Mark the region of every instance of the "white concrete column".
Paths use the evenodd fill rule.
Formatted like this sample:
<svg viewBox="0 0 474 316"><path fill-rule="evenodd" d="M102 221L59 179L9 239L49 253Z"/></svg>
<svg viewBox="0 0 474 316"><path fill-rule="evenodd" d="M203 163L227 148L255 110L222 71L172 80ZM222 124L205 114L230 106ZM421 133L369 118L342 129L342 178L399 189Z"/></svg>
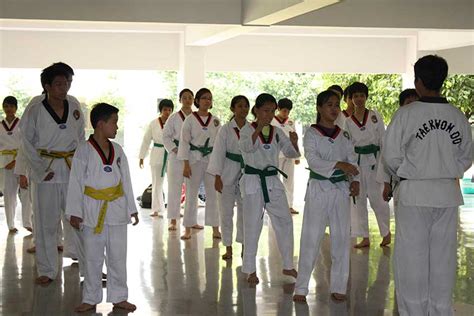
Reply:
<svg viewBox="0 0 474 316"><path fill-rule="evenodd" d="M182 34L180 44L180 51L178 79L178 93L182 88L187 88L191 89L194 93L205 85L205 47L195 46L189 46L185 45L184 33Z"/></svg>
<svg viewBox="0 0 474 316"><path fill-rule="evenodd" d="M406 39L406 46L405 69L405 73L402 74L402 88L405 89L410 88L414 88L414 71L413 67L418 58L418 36L413 36Z"/></svg>

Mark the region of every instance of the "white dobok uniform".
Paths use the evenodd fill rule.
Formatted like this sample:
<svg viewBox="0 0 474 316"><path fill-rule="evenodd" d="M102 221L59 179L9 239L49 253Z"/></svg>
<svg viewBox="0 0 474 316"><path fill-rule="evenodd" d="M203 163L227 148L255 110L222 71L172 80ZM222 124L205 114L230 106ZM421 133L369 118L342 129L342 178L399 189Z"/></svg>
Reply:
<svg viewBox="0 0 474 316"><path fill-rule="evenodd" d="M279 169L283 171L288 177L280 177L283 183L286 191L288 203L290 208L293 208L294 194L294 179L295 159L285 157L282 151L279 156ZM278 127L289 137L289 132L295 132L295 126L294 121L288 118L282 122L278 117L275 116L272 121L271 124Z"/></svg>
<svg viewBox="0 0 474 316"><path fill-rule="evenodd" d="M356 199L356 204L351 203L351 236L369 238L368 219L367 196L374 211L378 223L380 234L383 237L389 233L390 211L388 203L382 199L383 183L379 183L376 179L378 162L380 158L380 150L382 146L383 138L385 129L382 117L375 111L366 109L363 121L359 122L354 115L346 119L344 128L350 135L356 152L358 156L357 162L360 170L360 191L359 195Z"/></svg>
<svg viewBox="0 0 474 316"><path fill-rule="evenodd" d="M342 130L345 126L345 120L348 118L350 118L350 116L346 110L342 110L339 114L335 122L335 124L339 126Z"/></svg>
<svg viewBox="0 0 474 316"><path fill-rule="evenodd" d="M231 121L222 126L218 132L208 166L207 172L212 175L221 177L223 185L222 193L217 193L220 216L220 224L222 232L222 241L225 246L232 246L234 205L237 204L237 227L236 242L243 243L243 221L242 198L240 192L239 181L242 174L243 161L238 142L240 138L240 129L233 118Z"/></svg>
<svg viewBox="0 0 474 316"><path fill-rule="evenodd" d="M239 143L245 165L245 169L240 181L241 194L243 199L244 221L244 252L242 272L247 273L256 272L256 257L259 239L263 223L264 210L266 210L271 221L283 261L283 269L293 269L293 223L286 196L284 187L278 176L277 168L280 150L289 158L297 158L301 155L294 147L290 140L280 128L270 125L270 134L267 142L261 134L253 144L252 137L256 127L256 123L246 125L241 131Z"/></svg>
<svg viewBox="0 0 474 316"><path fill-rule="evenodd" d="M59 117L45 100L30 104L20 123L22 145L21 149L24 154L28 164L30 172L32 203L35 214L36 262L39 276L46 276L52 280L56 277L58 270L57 236L61 218L64 214L70 169L68 165L73 157L61 158L54 158L55 155L73 152L80 141L84 139L84 120L79 103L64 101L64 112L63 117ZM67 222L64 226L65 238L64 242L65 250L62 256L78 258L81 265L82 253L80 235L73 231L72 227ZM54 172L53 178L47 182L43 180L49 172Z"/></svg>
<svg viewBox="0 0 474 316"><path fill-rule="evenodd" d="M15 228L14 220L17 203L17 194L19 191L19 176L14 173L14 168L8 170L5 168L8 164L17 159L20 142L19 118L15 118L10 124L5 119L1 121L0 132L0 167L3 173L3 179L4 183L3 187L6 221L9 229ZM20 200L22 208L22 219L23 227L32 227L32 220L31 205L29 202L29 194L28 190L20 189Z"/></svg>
<svg viewBox="0 0 474 316"><path fill-rule="evenodd" d="M396 236L394 258L394 275L399 315L453 315L452 292L456 278L458 207L463 204L459 181L463 174L472 165L472 137L470 125L461 111L449 104L445 98L431 97L421 99L399 109L388 127L385 137L383 155L387 168L401 179L399 186L399 204L396 214Z"/></svg>
<svg viewBox="0 0 474 316"><path fill-rule="evenodd" d="M163 197L163 183L166 170L168 154L163 144L163 134L164 124L160 117L150 122L144 135L139 155L139 159L145 159L148 153L151 142L153 147L152 146L150 157L150 163L152 175L152 203L151 208L153 212L163 212L165 208Z"/></svg>
<svg viewBox="0 0 474 316"><path fill-rule="evenodd" d="M102 270L105 259L107 270L107 302L118 303L128 299L126 260L127 254L127 224L131 223L131 214L137 213L132 187L127 158L120 145L113 142L109 142L110 149L107 157L91 136L88 141L80 144L76 150L73 161L67 196L66 213L67 217L75 216L83 219L81 235L83 235L86 272L84 281L82 302L94 305L102 301ZM120 185L122 193L115 196L107 204L102 231L96 233L94 229L98 226L101 209L106 202L92 197L86 193L87 187L99 190L116 187Z"/></svg>
<svg viewBox="0 0 474 316"><path fill-rule="evenodd" d="M214 186L214 177L207 172L209 158L220 124L219 120L210 113L207 117L200 117L196 112L194 112L185 119L182 127L178 151L178 160L188 160L191 168L191 177L185 179L186 187L186 199L183 223L184 227L190 227L197 224L197 199L200 183L204 181L206 194L205 217L205 226L219 227L219 214L217 204L217 195Z"/></svg>
<svg viewBox="0 0 474 316"><path fill-rule="evenodd" d="M350 242L350 210L349 183L347 177L342 171L335 168L336 163L342 161L357 165L357 159L348 133L342 130L337 125L333 135L328 135L314 123L306 132L303 140L305 156L311 171L306 193L304 215L300 243L300 252L298 268L298 275L295 288L295 294L307 296L308 292L308 286L320 249L320 245L325 233L326 225L330 226L331 254L330 293L346 294L349 272ZM352 179L359 182L358 175Z"/></svg>
<svg viewBox="0 0 474 316"><path fill-rule="evenodd" d="M167 175L168 175L167 215L168 219L180 219L180 214L181 198L182 186L184 182L183 171L184 166L183 162L177 158L177 151L181 132L181 128L186 117L186 114L180 110L169 117L163 129L163 143L166 149L169 154L168 159Z"/></svg>

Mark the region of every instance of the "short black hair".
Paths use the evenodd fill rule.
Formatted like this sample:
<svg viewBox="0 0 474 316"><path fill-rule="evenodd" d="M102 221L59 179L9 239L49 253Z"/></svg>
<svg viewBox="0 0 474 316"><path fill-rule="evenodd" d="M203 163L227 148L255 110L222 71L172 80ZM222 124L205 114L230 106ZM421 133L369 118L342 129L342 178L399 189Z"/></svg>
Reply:
<svg viewBox="0 0 474 316"><path fill-rule="evenodd" d="M275 98L275 97L270 94L266 93L262 93L256 98L255 103L255 108L259 108L263 106L265 103L270 102L275 104L276 106L277 102Z"/></svg>
<svg viewBox="0 0 474 316"><path fill-rule="evenodd" d="M250 103L247 97L243 95L237 95L232 98L230 108L233 109L235 108L235 106L239 101L244 100L248 107L249 106L250 108Z"/></svg>
<svg viewBox="0 0 474 316"><path fill-rule="evenodd" d="M179 99L181 99L184 93L189 92L193 97L194 95L194 94L190 89L186 88L185 88L181 90L179 94Z"/></svg>
<svg viewBox="0 0 474 316"><path fill-rule="evenodd" d="M352 98L355 93L364 93L367 98L368 98L369 94L368 91L368 87L364 83L358 82L353 82L349 87L349 92L348 90L349 98L353 99Z"/></svg>
<svg viewBox="0 0 474 316"><path fill-rule="evenodd" d="M336 84L334 84L327 88L327 90L330 90L338 92L341 98L344 94L344 91L341 86L340 86Z"/></svg>
<svg viewBox="0 0 474 316"><path fill-rule="evenodd" d="M288 98L284 98L279 100L277 106L279 110L284 109L289 109L287 110L291 111L293 106L293 102L289 99Z"/></svg>
<svg viewBox="0 0 474 316"><path fill-rule="evenodd" d="M68 79L69 75L69 73L62 67L60 67L52 65L44 69L43 70L40 77L41 77L41 82L43 89L46 84L51 85L55 77L62 76Z"/></svg>
<svg viewBox="0 0 474 316"><path fill-rule="evenodd" d="M90 118L91 124L94 129L96 128L99 121L103 121L105 122L114 114L119 112L119 109L114 106L111 105L106 103L98 103L93 106L93 107L90 113Z"/></svg>
<svg viewBox="0 0 474 316"><path fill-rule="evenodd" d="M199 101L202 96L207 93L211 94L212 96L212 92L208 89L206 88L202 88L198 90L194 99L194 104L198 109L199 107ZM211 107L212 109L212 106Z"/></svg>
<svg viewBox="0 0 474 316"><path fill-rule="evenodd" d="M419 97L417 91L416 93L416 89L410 88L412 89L406 89L402 91L399 95L399 105L401 106L404 104L405 100L411 97Z"/></svg>
<svg viewBox="0 0 474 316"><path fill-rule="evenodd" d="M345 100L349 97L349 93L350 87L351 85L347 86L343 91L343 99Z"/></svg>
<svg viewBox="0 0 474 316"><path fill-rule="evenodd" d="M69 81L69 77L75 76L74 75L74 70L68 64L61 62L56 62L58 63L54 63L43 70L40 76L40 79L42 87L44 87L47 82L46 81L46 77L45 71L46 71L52 68L55 68L63 70L66 74L66 77Z"/></svg>
<svg viewBox="0 0 474 316"><path fill-rule="evenodd" d="M9 96L5 97L2 104L5 105L5 104L14 105L16 109L17 107L18 109L18 103L17 99L13 96Z"/></svg>
<svg viewBox="0 0 474 316"><path fill-rule="evenodd" d="M447 76L448 72L448 65L445 59L439 56L435 55L428 55L421 58L416 62L414 66L415 80L419 79L428 90L436 91L439 92Z"/></svg>
<svg viewBox="0 0 474 316"><path fill-rule="evenodd" d="M174 107L172 100L168 99L162 99L159 103L158 108L160 113L162 112L163 108L167 107L172 109L171 110L173 111Z"/></svg>

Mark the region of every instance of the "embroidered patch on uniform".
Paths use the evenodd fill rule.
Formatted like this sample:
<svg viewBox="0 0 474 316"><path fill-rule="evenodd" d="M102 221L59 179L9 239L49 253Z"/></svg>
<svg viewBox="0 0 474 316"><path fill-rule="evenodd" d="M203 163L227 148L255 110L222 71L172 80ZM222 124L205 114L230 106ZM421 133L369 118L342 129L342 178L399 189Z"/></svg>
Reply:
<svg viewBox="0 0 474 316"><path fill-rule="evenodd" d="M121 164L121 157L118 157L117 160L117 165L120 170Z"/></svg>
<svg viewBox="0 0 474 316"><path fill-rule="evenodd" d="M220 125L220 123L218 119L214 119L214 126L216 127Z"/></svg>
<svg viewBox="0 0 474 316"><path fill-rule="evenodd" d="M80 117L80 111L76 109L75 111L74 109L73 115L76 120L78 120Z"/></svg>
<svg viewBox="0 0 474 316"><path fill-rule="evenodd" d="M348 132L346 131L344 131L343 134L343 136L350 140L350 136Z"/></svg>
<svg viewBox="0 0 474 316"><path fill-rule="evenodd" d="M112 172L112 168L109 166L105 166L104 169L104 171L109 173Z"/></svg>
<svg viewBox="0 0 474 316"><path fill-rule="evenodd" d="M378 122L378 120L376 116L374 114L372 117L371 115L371 119L374 124Z"/></svg>

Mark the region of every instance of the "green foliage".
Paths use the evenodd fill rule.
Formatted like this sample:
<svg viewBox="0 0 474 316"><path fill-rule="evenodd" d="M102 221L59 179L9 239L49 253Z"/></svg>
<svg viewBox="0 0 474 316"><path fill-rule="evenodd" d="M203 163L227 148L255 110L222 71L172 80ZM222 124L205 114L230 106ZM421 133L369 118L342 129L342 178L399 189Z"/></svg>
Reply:
<svg viewBox="0 0 474 316"><path fill-rule="evenodd" d="M449 102L456 106L465 114L468 119L474 115L474 75L462 75L450 75L446 80L442 88L442 94L447 98Z"/></svg>
<svg viewBox="0 0 474 316"><path fill-rule="evenodd" d="M178 97L179 90L178 92L177 72L175 71L163 71L165 72L161 72L161 79L164 84L166 87L166 92L167 98L171 99L174 103L175 109L175 111L177 107L179 110L179 95Z"/></svg>
<svg viewBox="0 0 474 316"><path fill-rule="evenodd" d="M6 86L9 95L13 96L18 100L18 104L17 117L21 117L22 114L31 97L30 93L25 89L23 88L21 75L20 77L15 75L10 77L9 76ZM6 94L1 100L3 101L3 98L7 96Z"/></svg>

